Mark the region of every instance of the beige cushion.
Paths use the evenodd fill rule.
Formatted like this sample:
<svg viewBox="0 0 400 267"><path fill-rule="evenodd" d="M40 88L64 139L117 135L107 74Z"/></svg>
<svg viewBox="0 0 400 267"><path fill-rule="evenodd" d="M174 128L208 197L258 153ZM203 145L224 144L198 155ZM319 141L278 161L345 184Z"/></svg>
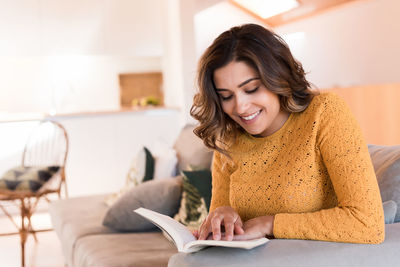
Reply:
<svg viewBox="0 0 400 267"><path fill-rule="evenodd" d="M130 266L141 267L150 267L167 266L169 258L178 251L176 247L163 236L161 232L154 232L152 233L128 233L101 235L92 235L83 237L78 240L75 247L73 266L117 267L126 267Z"/></svg>
<svg viewBox="0 0 400 267"><path fill-rule="evenodd" d="M65 260L68 266L72 266L72 258L76 241L81 237L94 234L107 234L115 232L111 229L102 225L102 220L108 210L108 206L103 202L105 195L94 195L96 196L79 197L60 200L50 204L49 212L51 216L52 224L61 242Z"/></svg>
<svg viewBox="0 0 400 267"><path fill-rule="evenodd" d="M211 164L213 152L204 145L203 141L194 134L193 131L195 127L194 125L186 125L182 130L176 141L174 145L174 149L176 150L178 159L178 171L187 170L192 166L193 167L203 169L211 169Z"/></svg>

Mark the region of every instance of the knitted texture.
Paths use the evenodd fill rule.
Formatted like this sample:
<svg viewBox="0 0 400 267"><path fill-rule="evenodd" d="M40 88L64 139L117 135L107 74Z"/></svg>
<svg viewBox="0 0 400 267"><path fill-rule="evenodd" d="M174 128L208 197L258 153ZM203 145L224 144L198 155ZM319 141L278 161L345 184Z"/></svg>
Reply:
<svg viewBox="0 0 400 267"><path fill-rule="evenodd" d="M246 133L241 134L228 149L231 160L219 152L214 152L212 198L210 212L221 206L232 206L239 214L243 221L263 215L275 215L273 233L276 238L308 239L341 242L368 243L381 243L384 239L384 220L382 203L377 181L367 147L358 124L342 99L331 93L322 93L314 98L304 112L291 114L286 122L278 131L267 137L254 137Z"/></svg>

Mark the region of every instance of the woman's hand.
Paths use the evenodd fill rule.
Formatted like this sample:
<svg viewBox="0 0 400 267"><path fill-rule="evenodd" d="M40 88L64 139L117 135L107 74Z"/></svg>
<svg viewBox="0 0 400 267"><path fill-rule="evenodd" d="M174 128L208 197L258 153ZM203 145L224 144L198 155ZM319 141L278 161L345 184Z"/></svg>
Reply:
<svg viewBox="0 0 400 267"><path fill-rule="evenodd" d="M235 235L233 239L234 240L249 240L273 235L273 228L274 216L261 216L249 220L244 223L243 228L244 232L243 234Z"/></svg>
<svg viewBox="0 0 400 267"><path fill-rule="evenodd" d="M240 235L244 233L243 228L242 229L243 224L240 217L236 211L232 207L228 206L224 206L217 208L208 215L206 219L202 224L198 232L194 234L199 240L203 240L207 239L210 233L212 233L212 239L217 240L221 240L222 235L221 232L222 225L224 228L224 240L230 241L233 240L234 233Z"/></svg>

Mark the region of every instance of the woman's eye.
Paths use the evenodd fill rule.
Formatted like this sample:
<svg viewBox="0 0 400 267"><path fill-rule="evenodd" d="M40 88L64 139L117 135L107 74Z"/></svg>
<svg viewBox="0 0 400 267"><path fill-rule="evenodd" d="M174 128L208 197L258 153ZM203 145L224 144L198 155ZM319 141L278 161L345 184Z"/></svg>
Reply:
<svg viewBox="0 0 400 267"><path fill-rule="evenodd" d="M222 100L222 101L226 101L232 98L232 95L226 96L225 97L221 95L220 96Z"/></svg>
<svg viewBox="0 0 400 267"><path fill-rule="evenodd" d="M259 88L260 87L258 87L255 88L251 90L247 91L245 92L249 94L256 92Z"/></svg>

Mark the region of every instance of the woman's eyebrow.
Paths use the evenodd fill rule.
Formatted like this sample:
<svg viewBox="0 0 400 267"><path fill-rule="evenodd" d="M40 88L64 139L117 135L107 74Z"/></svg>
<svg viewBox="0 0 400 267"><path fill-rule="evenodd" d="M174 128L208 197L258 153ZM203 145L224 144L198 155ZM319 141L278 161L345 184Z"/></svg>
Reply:
<svg viewBox="0 0 400 267"><path fill-rule="evenodd" d="M259 77L256 77L248 79L247 80L239 84L238 87L241 87L254 80L256 80L260 79ZM215 88L216 91L229 91L228 89L220 88Z"/></svg>
<svg viewBox="0 0 400 267"><path fill-rule="evenodd" d="M241 87L250 82L254 80L261 79L258 77L253 77L255 78L251 78L239 84L238 87Z"/></svg>
<svg viewBox="0 0 400 267"><path fill-rule="evenodd" d="M215 88L216 91L230 91L227 89L219 88Z"/></svg>

